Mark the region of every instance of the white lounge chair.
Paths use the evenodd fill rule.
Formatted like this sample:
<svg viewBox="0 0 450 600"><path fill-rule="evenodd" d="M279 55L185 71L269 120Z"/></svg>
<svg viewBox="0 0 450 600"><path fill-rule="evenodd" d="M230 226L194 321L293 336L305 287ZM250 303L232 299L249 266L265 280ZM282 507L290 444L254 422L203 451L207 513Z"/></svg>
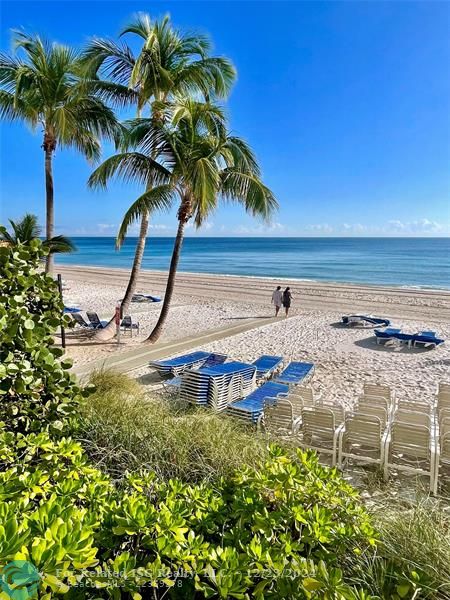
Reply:
<svg viewBox="0 0 450 600"><path fill-rule="evenodd" d="M419 424L399 421L395 420L392 424L391 430L387 440L385 448L384 475L386 481L389 476L389 470L390 468L411 473L428 476L430 481L429 486L431 493L435 494L437 490L436 468L438 457L438 449L434 432L431 428L423 424Z"/></svg>
<svg viewBox="0 0 450 600"><path fill-rule="evenodd" d="M438 387L438 394L442 392L450 394L450 383L444 382L439 382Z"/></svg>
<svg viewBox="0 0 450 600"><path fill-rule="evenodd" d="M364 412L366 407L373 407L377 406L385 410L389 421L391 420L393 413L395 409L387 398L380 396L369 396L363 395L358 398L357 406L359 407L360 411Z"/></svg>
<svg viewBox="0 0 450 600"><path fill-rule="evenodd" d="M389 386L384 384L379 384L365 383L363 387L363 395L368 396L377 396L386 398L392 405L394 398L394 394Z"/></svg>
<svg viewBox="0 0 450 600"><path fill-rule="evenodd" d="M359 462L379 464L382 468L384 464L385 447L388 435L388 430L385 423L377 416L360 413L355 413L346 415L344 426L339 437L338 456L338 467L342 470L344 459L354 459Z"/></svg>
<svg viewBox="0 0 450 600"><path fill-rule="evenodd" d="M436 487L438 486L440 474L443 466L450 467L450 411L446 414L442 414L439 426L438 449L439 451L436 457L436 471L435 475L436 481Z"/></svg>
<svg viewBox="0 0 450 600"><path fill-rule="evenodd" d="M300 386L298 386L288 393L287 398L293 406L294 417L300 417L302 409L306 407L313 407L316 403L316 397L315 397L312 389Z"/></svg>
<svg viewBox="0 0 450 600"><path fill-rule="evenodd" d="M332 462L332 466L335 466L337 461L338 444L339 436L343 427L343 422L337 420L334 413L330 408L316 407L302 409L302 419L300 428L298 433L300 446L318 451L318 452L331 455Z"/></svg>
<svg viewBox="0 0 450 600"><path fill-rule="evenodd" d="M262 430L270 434L283 437L288 436L292 436L298 428L300 419L295 419L293 407L290 401L285 398L267 398L264 405L264 410L258 422L258 429Z"/></svg>

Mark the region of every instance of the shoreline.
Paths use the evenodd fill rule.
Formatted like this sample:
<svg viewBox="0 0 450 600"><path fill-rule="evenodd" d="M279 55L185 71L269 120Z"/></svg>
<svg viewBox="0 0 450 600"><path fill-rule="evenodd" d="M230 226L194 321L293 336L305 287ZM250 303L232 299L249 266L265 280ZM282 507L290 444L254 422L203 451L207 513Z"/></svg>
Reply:
<svg viewBox="0 0 450 600"><path fill-rule="evenodd" d="M283 280L283 285L290 285L294 294L293 311L302 310L316 310L346 314L355 314L368 313L392 319L411 319L429 322L450 322L450 291L396 288L385 286L365 286L353 284L336 284L319 282ZM275 278L245 277L179 272L176 279L175 292L178 297L188 297L188 303L208 301L215 302L226 301L234 304L238 307L243 304L271 310L271 297L276 281L282 282ZM58 269L64 279L75 281L87 286L101 283L116 290L115 303L122 297L129 277L128 269L78 266L71 266ZM168 272L141 270L136 291L162 297L164 293ZM152 305L156 311L158 305Z"/></svg>
<svg viewBox="0 0 450 600"><path fill-rule="evenodd" d="M441 288L436 286L408 285L400 284L394 285L370 283L324 280L277 276L263 276L202 272L186 271L178 270L177 276L209 277L218 279L227 278L240 279L253 281L273 282L282 281L287 283L302 284L310 284L316 286L329 286L335 288L355 288L362 289L367 288L371 290L393 292L399 291L424 293L429 294L446 294L450 297L450 286L447 288ZM67 264L55 263L55 270L67 271L69 273L73 270L84 269L95 271L100 271L124 273L130 273L131 268L78 264ZM169 271L154 269L141 269L140 275L155 275L167 277Z"/></svg>

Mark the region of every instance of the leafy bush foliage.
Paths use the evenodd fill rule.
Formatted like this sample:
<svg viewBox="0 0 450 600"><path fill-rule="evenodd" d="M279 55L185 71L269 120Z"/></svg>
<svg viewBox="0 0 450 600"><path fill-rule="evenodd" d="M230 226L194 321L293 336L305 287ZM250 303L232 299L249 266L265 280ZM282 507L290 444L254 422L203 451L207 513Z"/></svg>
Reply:
<svg viewBox="0 0 450 600"><path fill-rule="evenodd" d="M46 253L38 239L26 245L20 243L13 247L0 246L0 399L0 419L7 421L10 429L20 432L38 431L50 427L56 431L62 431L67 418L75 409L80 392L66 370L72 365L68 360L59 361L63 351L53 346L52 336L60 325L70 326L70 320L63 316L63 307L56 282L43 272L40 260Z"/></svg>
<svg viewBox="0 0 450 600"><path fill-rule="evenodd" d="M115 590L137 594L149 586L155 589L154 597L183 598L215 597L220 598L297 598L322 597L325 590L342 589L343 598L356 598L356 592L346 584L338 567L339 557L359 545L373 543L373 531L367 515L357 500L355 492L334 472L319 466L315 455L299 452L296 459L288 458L275 447L263 471L247 468L214 487L207 483L185 484L177 480L159 481L149 472L127 477L122 489L117 489L107 477L89 465L80 445L66 438L55 440L46 432L25 435L5 430L0 434L0 450L5 469L0 473L1 504L0 555L2 564L18 559L31 561L42 574L42 589L47 593L68 593L73 587L81 597L102 596L107 597Z"/></svg>
<svg viewBox="0 0 450 600"><path fill-rule="evenodd" d="M54 329L64 321L61 303L54 282L39 271L40 242L0 250L2 289L0 299L1 346L0 459L0 570L13 560L30 561L40 572L40 598L47 600L59 595L71 600L110 598L197 600L204 598L248 600L374 600L378 598L417 598L422 584L422 572L411 572L412 561L396 561L394 556L376 563L381 576L372 576L369 567L379 558L374 528L354 489L334 470L320 466L316 454L299 450L287 452L276 445L264 451L260 442L233 424L212 419L208 425L203 413L183 413L173 409L164 411L160 403L145 400L136 384L121 376L97 374L92 406L81 420L81 392L67 373L68 363L59 363L59 352L52 346ZM87 440L74 441L67 434L81 431ZM188 469L190 463L200 463L200 470ZM94 467L83 443L98 463ZM232 458L219 461L224 453Z"/></svg>

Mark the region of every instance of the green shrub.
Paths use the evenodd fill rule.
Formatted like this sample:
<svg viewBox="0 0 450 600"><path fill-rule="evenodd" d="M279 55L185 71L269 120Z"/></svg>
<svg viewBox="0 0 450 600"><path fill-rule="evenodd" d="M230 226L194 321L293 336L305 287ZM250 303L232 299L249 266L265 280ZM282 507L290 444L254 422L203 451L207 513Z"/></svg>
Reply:
<svg viewBox="0 0 450 600"><path fill-rule="evenodd" d="M450 597L450 514L438 502L430 499L422 499L411 505L399 502L392 498L374 511L373 516L380 540L376 553L367 555L355 563L355 581L373 594L388 598L397 598L408 597L415 592L418 598L442 599Z"/></svg>
<svg viewBox="0 0 450 600"><path fill-rule="evenodd" d="M214 487L207 483L185 484L178 480L158 481L149 472L126 477L123 488L118 490L106 476L89 465L80 445L66 438L55 440L47 433L23 435L3 430L0 435L0 451L4 467L0 474L0 567L13 560L31 561L41 573L41 597L49 598L54 593L80 598L113 597L129 593L138 599L150 587L154 588L153 598L324 598L325 590L333 594L340 589L342 598L361 598L347 583L337 565L341 556L358 546L372 544L373 531L368 517L352 489L333 471L319 467L315 454L299 452L295 460L274 447L263 470L244 469L231 478L219 481Z"/></svg>
<svg viewBox="0 0 450 600"><path fill-rule="evenodd" d="M185 481L216 480L222 476L230 475L240 466L244 464L255 466L261 465L267 457L267 441L234 420L213 414L209 411L184 406L166 399L150 398L144 395L144 388L123 374L105 371L93 373L89 381L96 388L83 409L84 419L78 434L93 462L100 465L116 479L120 479L125 471L139 470L144 467L154 471L162 480L177 477Z"/></svg>
<svg viewBox="0 0 450 600"><path fill-rule="evenodd" d="M19 244L13 247L0 247L0 420L8 421L9 428L19 432L39 431L47 427L62 431L67 417L76 410L79 397L79 390L67 372L71 365L69 361L59 361L63 351L53 346L53 334L62 323L67 327L71 323L63 314L63 307L56 282L42 272L41 258L45 253L40 240L34 240L27 245Z"/></svg>

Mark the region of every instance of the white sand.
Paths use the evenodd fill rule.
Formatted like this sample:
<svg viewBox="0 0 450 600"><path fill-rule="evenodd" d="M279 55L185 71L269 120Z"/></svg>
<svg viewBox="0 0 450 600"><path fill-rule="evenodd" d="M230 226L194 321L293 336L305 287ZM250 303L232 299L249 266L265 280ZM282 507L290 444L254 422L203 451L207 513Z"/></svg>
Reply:
<svg viewBox="0 0 450 600"><path fill-rule="evenodd" d="M301 360L315 363L317 369L311 385L326 399L339 398L350 406L362 391L363 382L382 382L391 385L402 397L430 400L439 381L450 380L450 293L356 286L292 282L294 301L291 317L261 327L202 347L208 350L224 352L236 359L250 361L262 354L276 354L284 356L286 360ZM232 277L180 274L176 293L162 341L181 339L257 317L271 315L270 295L275 281ZM84 310L93 310L106 319L110 317L116 303L123 293L126 273L120 270L66 268L63 272L69 290L65 292L66 304L77 304ZM430 328L449 341L435 349L409 349L405 346L376 346L373 330L359 327L346 328L336 325L343 314L367 312L391 318L393 324L408 332ZM79 365L118 351L117 342L99 343L87 340L85 334L75 338L70 334L68 353ZM142 342L149 333L157 318L161 304L132 304L130 315L141 323L141 335L137 337L123 336L120 350ZM165 274L144 272L137 290L161 296L164 290ZM147 369L135 371L134 376L142 375Z"/></svg>

